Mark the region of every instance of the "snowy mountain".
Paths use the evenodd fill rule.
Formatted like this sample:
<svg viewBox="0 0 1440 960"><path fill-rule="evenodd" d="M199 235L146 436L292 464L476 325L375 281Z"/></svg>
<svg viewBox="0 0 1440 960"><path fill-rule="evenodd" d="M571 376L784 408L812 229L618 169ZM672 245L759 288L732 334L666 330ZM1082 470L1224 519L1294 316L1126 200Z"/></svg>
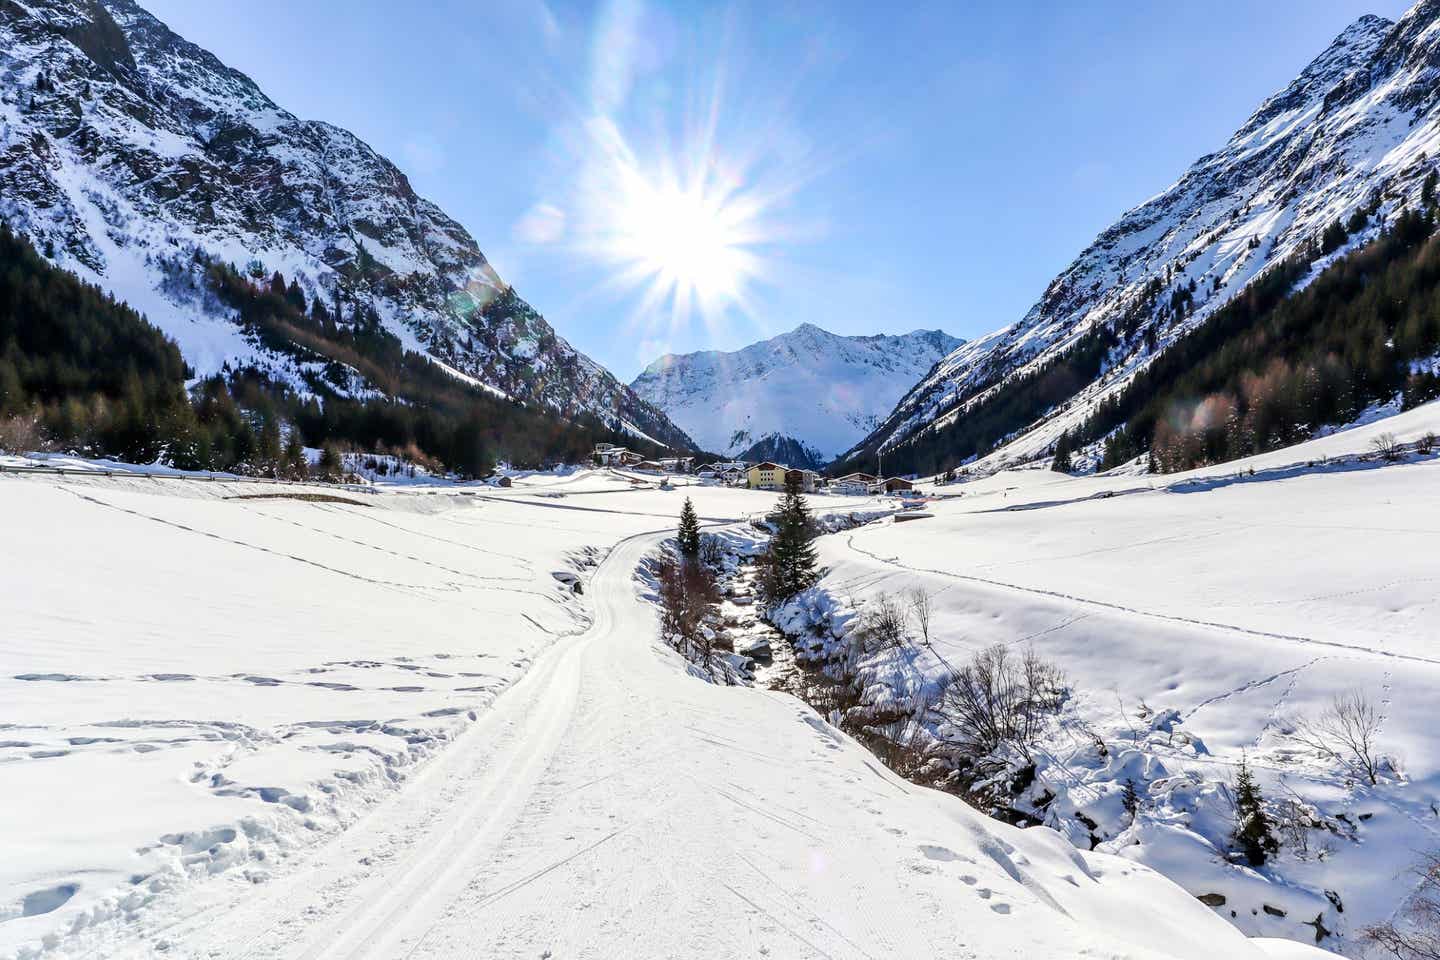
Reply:
<svg viewBox="0 0 1440 960"><path fill-rule="evenodd" d="M650 364L631 386L638 395L661 409L707 450L734 455L786 456L796 462L802 450L810 465L824 464L872 431L910 383L930 371L935 362L963 343L939 330L919 330L903 335L839 336L807 323L792 331L733 352L708 351L682 355L666 355Z"/></svg>
<svg viewBox="0 0 1440 960"><path fill-rule="evenodd" d="M1083 420L1099 401L1115 394L1158 354L1232 298L1268 268L1316 243L1326 228L1360 211L1374 215L1350 243L1364 242L1404 206L1418 201L1426 176L1440 164L1440 29L1440 1L1422 0L1397 23L1366 15L1350 26L1289 85L1266 100L1221 149L1196 161L1171 187L1123 215L1054 279L1024 319L956 348L906 394L880 426L849 452L857 459L974 415L999 388L1019 376L1037 375L1072 349L1094 348L1096 335L1107 337L1095 374L1065 390L1065 399L1034 419L1027 413L995 418L996 461L1025 459L1045 453L1061 433Z"/></svg>
<svg viewBox="0 0 1440 960"><path fill-rule="evenodd" d="M56 263L128 300L177 341L187 361L199 375L251 364L304 389L304 365L247 337L199 281L206 259L237 264L259 278L278 272L324 304L364 304L410 349L425 353L464 381L568 415L586 412L664 443L689 447L689 439L664 416L563 339L497 275L466 230L434 204L416 195L404 173L353 134L323 122L300 120L270 100L253 81L170 30L130 0L29 0L0 4L0 214Z"/></svg>

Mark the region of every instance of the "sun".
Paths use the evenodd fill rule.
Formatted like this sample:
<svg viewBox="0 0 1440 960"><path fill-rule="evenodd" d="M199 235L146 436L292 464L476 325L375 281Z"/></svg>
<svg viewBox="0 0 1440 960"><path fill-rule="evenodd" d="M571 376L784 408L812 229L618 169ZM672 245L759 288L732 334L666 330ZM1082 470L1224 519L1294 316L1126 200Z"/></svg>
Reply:
<svg viewBox="0 0 1440 960"><path fill-rule="evenodd" d="M715 329L738 313L752 314L755 287L769 276L766 260L773 229L768 216L773 197L762 190L745 163L724 154L710 136L685 138L679 143L633 143L610 118L595 118L586 124L585 160L578 183L571 237L577 251L609 267L603 287L640 295L631 316L647 337L666 336L684 329L696 319Z"/></svg>
<svg viewBox="0 0 1440 960"><path fill-rule="evenodd" d="M722 199L708 194L703 188L682 188L675 184L652 184L636 178L617 212L622 221L617 226L617 254L671 293L690 293L703 301L733 295L747 270L744 231Z"/></svg>
<svg viewBox="0 0 1440 960"><path fill-rule="evenodd" d="M608 212L608 254L618 262L628 283L646 287L646 302L651 306L668 303L673 313L682 314L694 309L709 313L744 299L746 287L758 271L753 211L745 197L701 169L684 179L665 173L647 175L637 167L629 167L617 179Z"/></svg>

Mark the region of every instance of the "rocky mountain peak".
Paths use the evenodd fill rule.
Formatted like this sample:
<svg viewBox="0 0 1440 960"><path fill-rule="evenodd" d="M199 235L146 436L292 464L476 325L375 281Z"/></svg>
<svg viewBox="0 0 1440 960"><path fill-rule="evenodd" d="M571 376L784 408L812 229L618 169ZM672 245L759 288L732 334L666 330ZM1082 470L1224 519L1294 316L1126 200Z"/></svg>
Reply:
<svg viewBox="0 0 1440 960"><path fill-rule="evenodd" d="M1329 225L1363 211L1371 233L1419 195L1424 177L1440 162L1440 0L1421 0L1396 23L1368 15L1351 24L1290 83L1264 101L1219 150L1200 158L1170 187L1121 216L1052 281L1023 319L959 347L908 393L875 432L850 451L857 458L903 442L910 436L955 422L1008 380L1039 370L1102 327L1116 338L1095 379L1035 423L1013 425L1014 434L1003 438L996 458L1022 457L1048 448L1059 433L1083 419L1101 400L1113 395L1152 359L1275 264L1314 243Z"/></svg>
<svg viewBox="0 0 1440 960"><path fill-rule="evenodd" d="M259 367L304 389L303 370L242 335L227 312L194 291L196 278L180 276L205 257L295 279L310 299L368 305L407 348L426 353L462 379L569 416L588 413L666 444L689 446L683 431L566 341L498 276L468 232L433 203L417 195L401 170L352 133L324 122L300 120L273 102L251 79L184 39L130 0L0 0L0 214L56 262L128 300L174 338L197 373L212 373L223 365Z"/></svg>
<svg viewBox="0 0 1440 960"><path fill-rule="evenodd" d="M848 336L835 334L808 322L790 331L732 352L708 351L682 355L667 355L651 363L630 386L665 412L706 450L736 456L759 450L764 457L784 456L803 465L822 465L870 431L908 385L962 342L937 329L897 335Z"/></svg>

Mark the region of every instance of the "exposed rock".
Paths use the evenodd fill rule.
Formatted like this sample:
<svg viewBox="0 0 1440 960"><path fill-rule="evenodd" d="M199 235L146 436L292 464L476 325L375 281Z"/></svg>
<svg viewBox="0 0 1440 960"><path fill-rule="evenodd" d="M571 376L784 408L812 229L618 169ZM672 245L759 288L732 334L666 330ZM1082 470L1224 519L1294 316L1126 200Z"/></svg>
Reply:
<svg viewBox="0 0 1440 960"><path fill-rule="evenodd" d="M297 360L244 339L223 305L187 290L176 275L193 266L196 253L244 267L253 260L260 277L279 270L313 301L368 304L408 349L424 352L456 373L516 399L571 416L587 413L665 444L689 447L693 444L667 417L565 341L500 278L464 228L414 191L405 174L352 133L323 122L300 120L270 100L252 80L180 37L131 0L29 0L0 4L0 215L50 259L128 301L174 338L198 375L216 372L224 365L255 364L305 391Z"/></svg>

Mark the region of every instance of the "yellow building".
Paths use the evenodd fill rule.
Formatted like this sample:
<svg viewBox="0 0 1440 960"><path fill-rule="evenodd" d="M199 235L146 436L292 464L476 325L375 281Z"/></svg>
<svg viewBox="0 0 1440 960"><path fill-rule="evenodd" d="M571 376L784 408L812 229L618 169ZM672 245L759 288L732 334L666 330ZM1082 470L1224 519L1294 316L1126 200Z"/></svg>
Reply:
<svg viewBox="0 0 1440 960"><path fill-rule="evenodd" d="M775 490L784 490L786 467L782 465L766 461L750 467L747 473L747 486L752 489Z"/></svg>

